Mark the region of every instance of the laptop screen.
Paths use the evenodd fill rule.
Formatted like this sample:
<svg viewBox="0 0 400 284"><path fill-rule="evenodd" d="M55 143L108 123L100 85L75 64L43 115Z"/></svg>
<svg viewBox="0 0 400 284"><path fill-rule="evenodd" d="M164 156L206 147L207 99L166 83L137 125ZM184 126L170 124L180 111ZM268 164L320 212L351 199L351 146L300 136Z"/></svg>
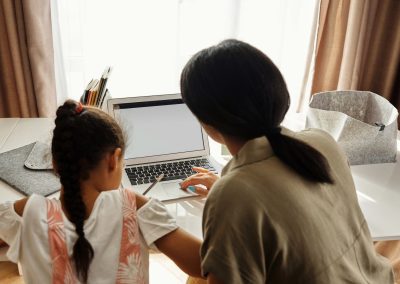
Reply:
<svg viewBox="0 0 400 284"><path fill-rule="evenodd" d="M142 158L161 155L172 154L204 150L205 148L202 132L200 124L181 99L171 99L167 100L153 101L124 103L114 106L114 112L116 117L127 136L127 142L125 154L125 159L129 159Z"/></svg>

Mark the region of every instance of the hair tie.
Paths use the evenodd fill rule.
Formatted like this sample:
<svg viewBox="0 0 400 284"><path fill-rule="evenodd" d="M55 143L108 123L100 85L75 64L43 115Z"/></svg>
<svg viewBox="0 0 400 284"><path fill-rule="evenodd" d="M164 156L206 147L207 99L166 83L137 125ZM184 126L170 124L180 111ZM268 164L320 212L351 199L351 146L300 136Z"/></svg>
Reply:
<svg viewBox="0 0 400 284"><path fill-rule="evenodd" d="M77 105L75 110L78 115L83 111L83 106L81 102L80 101Z"/></svg>

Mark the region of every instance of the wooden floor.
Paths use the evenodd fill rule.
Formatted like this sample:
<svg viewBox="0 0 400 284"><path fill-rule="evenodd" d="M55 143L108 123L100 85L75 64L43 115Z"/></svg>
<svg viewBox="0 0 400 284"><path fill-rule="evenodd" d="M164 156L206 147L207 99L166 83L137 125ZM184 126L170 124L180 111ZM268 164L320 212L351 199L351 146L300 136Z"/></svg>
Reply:
<svg viewBox="0 0 400 284"><path fill-rule="evenodd" d="M186 283L187 275L183 272L170 260L162 254L150 254L150 284L173 283L182 284ZM17 265L10 262L0 262L0 283L9 284L24 284L23 278L19 276L18 273Z"/></svg>

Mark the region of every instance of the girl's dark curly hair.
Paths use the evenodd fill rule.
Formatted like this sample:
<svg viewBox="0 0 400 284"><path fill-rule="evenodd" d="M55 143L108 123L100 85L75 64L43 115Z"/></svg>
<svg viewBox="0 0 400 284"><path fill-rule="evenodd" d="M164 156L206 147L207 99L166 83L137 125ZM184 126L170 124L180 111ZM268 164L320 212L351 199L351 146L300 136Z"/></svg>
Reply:
<svg viewBox="0 0 400 284"><path fill-rule="evenodd" d="M59 175L63 190L64 205L70 220L74 223L78 237L73 249L73 258L77 274L82 281L87 282L89 267L94 256L94 252L91 245L85 237L84 228L84 222L87 210L82 198L80 186L80 182L87 179L91 170L97 166L106 153L113 152L117 148L121 148L124 152L125 146L123 133L120 127L110 116L98 109L89 107L81 107L76 101L68 100L61 106L57 110L52 142L52 154L57 174Z"/></svg>

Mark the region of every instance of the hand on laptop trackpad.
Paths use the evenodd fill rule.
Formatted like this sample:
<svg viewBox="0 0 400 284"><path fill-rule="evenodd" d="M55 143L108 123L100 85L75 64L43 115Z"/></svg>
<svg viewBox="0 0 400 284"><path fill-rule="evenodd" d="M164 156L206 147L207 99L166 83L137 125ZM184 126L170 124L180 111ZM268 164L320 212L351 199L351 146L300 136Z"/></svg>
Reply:
<svg viewBox="0 0 400 284"><path fill-rule="evenodd" d="M146 197L149 197L156 198L162 201L175 199L194 196L198 196L195 194L189 191L181 189L179 183L180 181L172 181L170 182L165 182L159 183L152 188L146 195ZM143 189L139 187L139 192L140 192L144 191L145 187Z"/></svg>

